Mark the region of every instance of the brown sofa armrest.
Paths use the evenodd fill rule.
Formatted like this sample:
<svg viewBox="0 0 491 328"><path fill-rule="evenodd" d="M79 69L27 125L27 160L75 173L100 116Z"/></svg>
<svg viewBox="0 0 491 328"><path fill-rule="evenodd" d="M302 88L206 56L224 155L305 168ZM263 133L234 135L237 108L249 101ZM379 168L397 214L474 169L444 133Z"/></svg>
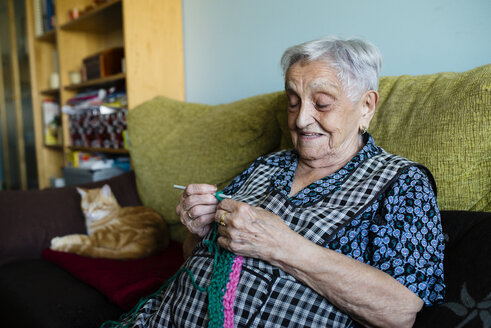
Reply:
<svg viewBox="0 0 491 328"><path fill-rule="evenodd" d="M0 265L9 261L20 258L40 258L43 249L50 245L50 241L53 237L76 233L85 233L86 229L83 214L80 208L80 197L74 187L63 187L65 188L23 191L0 191ZM122 206L132 206L141 205L136 188L134 175L132 171L111 179L83 185L83 187L92 188L108 183Z"/></svg>

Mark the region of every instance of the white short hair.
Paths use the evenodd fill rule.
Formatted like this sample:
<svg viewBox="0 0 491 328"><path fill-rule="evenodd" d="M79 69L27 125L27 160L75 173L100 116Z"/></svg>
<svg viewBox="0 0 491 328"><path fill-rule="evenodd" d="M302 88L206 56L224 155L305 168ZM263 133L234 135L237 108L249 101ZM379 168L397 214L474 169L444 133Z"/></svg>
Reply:
<svg viewBox="0 0 491 328"><path fill-rule="evenodd" d="M320 60L325 62L330 67L334 69L338 72L338 77L341 82L344 89L351 101L357 101L365 91L378 89L380 71L382 64L382 57L380 51L372 44L366 41L359 39L350 39L344 40L333 37L326 37L306 42L289 48L285 51L281 59L281 64L285 78L291 66L300 61L312 62Z"/></svg>

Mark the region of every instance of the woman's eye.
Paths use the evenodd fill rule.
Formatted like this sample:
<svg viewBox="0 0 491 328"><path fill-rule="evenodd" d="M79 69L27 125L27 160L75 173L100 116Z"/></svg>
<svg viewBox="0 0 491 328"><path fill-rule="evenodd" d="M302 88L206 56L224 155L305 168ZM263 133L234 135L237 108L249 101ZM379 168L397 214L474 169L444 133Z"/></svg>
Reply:
<svg viewBox="0 0 491 328"><path fill-rule="evenodd" d="M334 100L331 96L324 94L319 94L313 99L315 102L315 106L319 109L327 109L332 106L333 102L334 104Z"/></svg>
<svg viewBox="0 0 491 328"><path fill-rule="evenodd" d="M291 97L288 97L289 106L290 108L294 108L298 106L300 103L300 99L298 97L294 96L289 96Z"/></svg>
<svg viewBox="0 0 491 328"><path fill-rule="evenodd" d="M321 109L325 109L331 106L329 105L331 104L322 104L318 103L317 102L316 107Z"/></svg>

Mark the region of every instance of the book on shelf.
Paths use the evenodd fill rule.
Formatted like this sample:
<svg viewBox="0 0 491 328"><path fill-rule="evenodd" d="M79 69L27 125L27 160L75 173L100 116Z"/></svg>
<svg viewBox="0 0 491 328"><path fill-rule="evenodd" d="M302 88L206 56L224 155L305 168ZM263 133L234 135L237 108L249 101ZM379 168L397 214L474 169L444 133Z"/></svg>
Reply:
<svg viewBox="0 0 491 328"><path fill-rule="evenodd" d="M44 31L43 24L43 16L42 5L41 0L31 0L33 1L33 5L34 25L36 37L42 35Z"/></svg>
<svg viewBox="0 0 491 328"><path fill-rule="evenodd" d="M52 99L44 99L42 102L43 126L44 128L44 141L45 145L50 146L58 146L62 144L61 114L60 106L56 100Z"/></svg>
<svg viewBox="0 0 491 328"><path fill-rule="evenodd" d="M55 12L54 0L33 0L34 25L35 31L36 36L39 36L53 29L56 25Z"/></svg>

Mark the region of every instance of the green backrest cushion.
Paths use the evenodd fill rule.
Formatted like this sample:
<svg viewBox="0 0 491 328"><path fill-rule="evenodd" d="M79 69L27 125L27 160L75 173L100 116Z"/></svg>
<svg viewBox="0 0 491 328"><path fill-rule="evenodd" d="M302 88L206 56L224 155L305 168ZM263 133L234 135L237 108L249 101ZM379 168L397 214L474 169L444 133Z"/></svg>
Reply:
<svg viewBox="0 0 491 328"><path fill-rule="evenodd" d="M403 156L428 167L436 180L438 191L438 203L441 210L491 211L491 64L461 73L438 73L429 75L382 77L379 85L380 101L374 117L368 129L377 144L391 153ZM291 143L286 125L287 111L277 112L283 133L281 144L281 148L291 148Z"/></svg>
<svg viewBox="0 0 491 328"><path fill-rule="evenodd" d="M441 210L451 210L491 211L491 131L490 127L491 117L491 64L461 73L439 73L430 75L387 77L382 78L379 89L380 95L380 103L369 129L376 142L389 152L403 156L427 166L433 174L438 187L438 203Z"/></svg>
<svg viewBox="0 0 491 328"><path fill-rule="evenodd" d="M136 176L136 181L139 194L144 205L152 208L159 212L170 226L172 239L179 240L183 239L183 230L175 211L179 196L182 191L173 189L173 184L186 185L192 183L202 183L217 184L219 188L223 188L236 176L258 157L279 148L281 133L276 118L280 98L277 93L248 98L233 103L214 106L184 102L161 97L157 97L140 105L129 111L127 119L129 142L129 149Z"/></svg>

